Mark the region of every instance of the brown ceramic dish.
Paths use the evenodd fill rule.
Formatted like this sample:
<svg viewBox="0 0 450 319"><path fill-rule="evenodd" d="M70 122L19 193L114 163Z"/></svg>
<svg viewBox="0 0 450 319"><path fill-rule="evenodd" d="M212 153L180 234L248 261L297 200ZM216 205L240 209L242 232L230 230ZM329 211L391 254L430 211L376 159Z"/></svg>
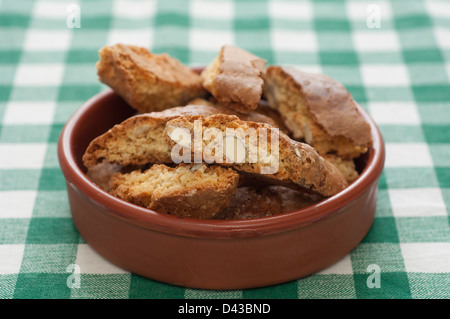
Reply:
<svg viewBox="0 0 450 319"><path fill-rule="evenodd" d="M376 208L378 181L383 168L385 155L383 139L373 120L361 109L370 124L373 137L373 148L357 163L362 176L342 192L315 205L299 210L275 216L244 220L204 220L181 218L144 209L116 198L100 189L86 177L82 156L89 142L96 137L135 112L110 89L93 97L77 110L65 125L58 143L58 158L66 181L70 207L74 223L82 236L97 252L116 265L136 274L166 283L187 287L209 289L241 289L273 285L297 279L312 274L333 264L350 252L366 235L372 224Z"/></svg>

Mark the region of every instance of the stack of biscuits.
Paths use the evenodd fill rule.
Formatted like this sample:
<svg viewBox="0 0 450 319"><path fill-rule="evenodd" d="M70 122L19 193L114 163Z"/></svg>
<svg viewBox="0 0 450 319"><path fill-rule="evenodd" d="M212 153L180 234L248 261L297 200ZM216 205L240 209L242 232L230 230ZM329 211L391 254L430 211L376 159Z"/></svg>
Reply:
<svg viewBox="0 0 450 319"><path fill-rule="evenodd" d="M151 53L148 49L131 45L118 44L104 47L99 51L100 58L96 65L99 78L137 112L90 142L83 157L87 175L98 187L125 201L160 213L189 218L216 219L247 219L277 215L309 206L339 193L359 177L354 161L368 151L372 143L370 127L360 112L350 93L339 83L326 75L307 73L290 67L268 66L265 60L236 46L224 45L210 64L200 72L195 72L170 55ZM255 139L245 135L230 135L230 132L264 132L264 152L261 152L261 134Z"/></svg>

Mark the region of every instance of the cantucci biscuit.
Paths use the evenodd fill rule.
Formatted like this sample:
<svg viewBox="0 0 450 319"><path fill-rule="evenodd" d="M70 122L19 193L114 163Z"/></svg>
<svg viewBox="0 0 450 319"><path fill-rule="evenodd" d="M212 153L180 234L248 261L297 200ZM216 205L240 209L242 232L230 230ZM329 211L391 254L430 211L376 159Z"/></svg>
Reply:
<svg viewBox="0 0 450 319"><path fill-rule="evenodd" d="M166 54L153 54L148 49L132 45L116 44L112 46L106 46L99 50L100 58L96 65L99 80L108 85L132 107L141 113L160 111L169 108L186 104L190 100L196 97L206 95L206 91L203 89L200 76L176 59Z"/></svg>
<svg viewBox="0 0 450 319"><path fill-rule="evenodd" d="M246 113L257 108L262 95L266 61L240 48L231 45L227 45L222 47L219 53L213 61L203 71L201 75L203 87L213 95L218 102L239 112Z"/></svg>
<svg viewBox="0 0 450 319"><path fill-rule="evenodd" d="M162 213L167 213L183 217L202 218L216 218L229 204L236 192L239 176L234 170L215 165L193 164L181 164L175 167L170 167L163 164L156 164L144 171L136 170L126 174L116 173L110 178L110 193L115 196L131 203Z"/></svg>
<svg viewBox="0 0 450 319"><path fill-rule="evenodd" d="M332 153L346 159L356 158L367 151L372 142L370 126L359 111L356 104L351 95L344 86L330 77L322 74L307 73L291 67L269 66L267 70L264 88L264 94L270 106L279 111L287 127L292 133L293 138L302 140L311 145L322 155Z"/></svg>
<svg viewBox="0 0 450 319"><path fill-rule="evenodd" d="M186 157L182 160L203 161L232 167L238 171L258 176L261 180L273 184L277 184L316 193L325 196L331 196L343 190L348 184L340 171L316 152L310 145L293 140L278 129L266 124L240 120L238 117L231 115L218 114L209 116L182 116L167 122L165 132L168 143L177 148L177 152L189 152L189 158ZM181 142L179 136L184 136Z"/></svg>

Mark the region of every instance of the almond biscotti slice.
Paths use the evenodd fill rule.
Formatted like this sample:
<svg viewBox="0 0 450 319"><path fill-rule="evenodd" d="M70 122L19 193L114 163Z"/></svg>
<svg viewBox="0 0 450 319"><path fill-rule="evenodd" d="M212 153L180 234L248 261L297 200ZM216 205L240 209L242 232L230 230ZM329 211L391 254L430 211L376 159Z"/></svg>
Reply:
<svg viewBox="0 0 450 319"><path fill-rule="evenodd" d="M331 196L343 190L348 184L338 169L323 158L310 145L293 140L278 129L266 124L239 120L238 116L218 114L206 117L202 116L181 116L166 123L166 139L172 146L172 152L176 154L187 152L188 156L181 159L195 162L202 161L232 167L238 171L258 177L261 181L290 187L319 194L323 196Z"/></svg>
<svg viewBox="0 0 450 319"><path fill-rule="evenodd" d="M182 63L167 54L153 54L147 48L124 44L116 44L112 46L106 46L99 50L100 58L96 65L99 80L109 86L131 106L141 113L160 111L168 108L186 104L190 100L196 97L205 95L207 91L203 89L200 76Z"/></svg>
<svg viewBox="0 0 450 319"><path fill-rule="evenodd" d="M264 94L271 107L279 111L286 125L292 133L293 139L301 139L312 146L322 155L330 153L334 153L345 159L356 158L367 151L372 142L370 126L359 111L356 104L351 95L344 86L330 77L322 74L306 73L291 67L269 66L267 70L264 87Z"/></svg>
<svg viewBox="0 0 450 319"><path fill-rule="evenodd" d="M266 61L240 48L230 45L226 45L221 48L219 53L216 57L203 71L201 75L203 87L213 95L218 102L239 112L246 113L257 108L260 99L262 95Z"/></svg>
<svg viewBox="0 0 450 319"><path fill-rule="evenodd" d="M215 165L208 166L203 164L181 164L175 167L171 167L161 164L156 164L143 172L138 170L125 174L117 173L110 178L110 194L129 202L158 212L171 214L184 217L201 218L215 218L227 207L236 193L239 176L234 170Z"/></svg>

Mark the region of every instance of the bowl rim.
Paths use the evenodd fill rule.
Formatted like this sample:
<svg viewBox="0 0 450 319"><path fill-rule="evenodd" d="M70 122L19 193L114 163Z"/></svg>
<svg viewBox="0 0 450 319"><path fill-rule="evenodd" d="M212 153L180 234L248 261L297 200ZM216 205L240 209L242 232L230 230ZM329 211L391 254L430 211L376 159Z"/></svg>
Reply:
<svg viewBox="0 0 450 319"><path fill-rule="evenodd" d="M71 143L74 131L85 113L96 105L116 94L112 89L108 88L93 96L81 105L70 117L64 126L59 137L57 147L57 153L60 166L67 183L74 187L110 214L128 223L151 230L191 237L204 238L227 238L260 236L307 226L334 215L340 211L345 206L362 195L372 184L377 182L384 168L385 154L385 148L383 138L379 129L374 121L364 109L358 104L358 109L370 125L373 142L370 151L368 161L359 178L342 191L316 204L301 209L272 216L240 220L214 220L208 219L186 218L160 213L129 203L114 196L101 189L91 181L77 164Z"/></svg>

